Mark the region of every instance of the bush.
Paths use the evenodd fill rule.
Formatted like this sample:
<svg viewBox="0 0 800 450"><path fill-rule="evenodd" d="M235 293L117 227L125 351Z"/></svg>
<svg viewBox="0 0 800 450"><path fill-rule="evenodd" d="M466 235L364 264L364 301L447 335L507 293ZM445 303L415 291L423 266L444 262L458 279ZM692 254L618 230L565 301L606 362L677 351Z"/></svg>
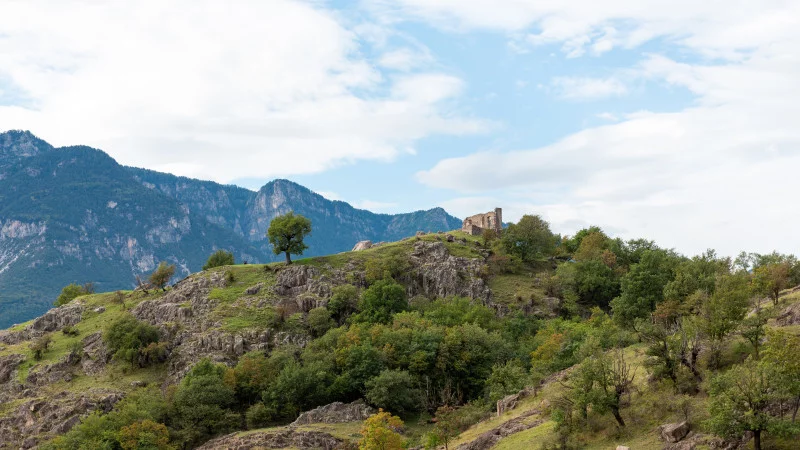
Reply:
<svg viewBox="0 0 800 450"><path fill-rule="evenodd" d="M166 286L174 275L175 271L175 265L171 265L166 263L163 260L150 276L149 280L152 285L165 291Z"/></svg>
<svg viewBox="0 0 800 450"><path fill-rule="evenodd" d="M234 265L235 263L234 257L233 253L220 249L215 252L209 257L207 261L202 268L202 270L207 270L215 267L219 267L227 265Z"/></svg>
<svg viewBox="0 0 800 450"><path fill-rule="evenodd" d="M407 309L407 304L405 290L403 287L391 279L384 279L377 282L364 291L361 300L361 311L356 317L356 321L360 322L381 323L386 323L390 322L392 315Z"/></svg>
<svg viewBox="0 0 800 450"><path fill-rule="evenodd" d="M276 414L275 410L266 406L263 402L259 402L248 408L245 415L246 419L247 428L251 430L266 427Z"/></svg>
<svg viewBox="0 0 800 450"><path fill-rule="evenodd" d="M181 441L191 447L213 435L228 432L236 429L240 422L240 416L230 409L235 405L234 389L223 381L228 368L223 365L213 364L209 359L204 359L194 366L181 382L175 393L173 404L174 408L174 424L179 430L176 434Z"/></svg>
<svg viewBox="0 0 800 450"><path fill-rule="evenodd" d="M80 286L74 283L72 283L62 288L61 292L54 303L55 306L62 306L70 302L76 298L80 296L86 295L90 293L87 287L91 286L93 290L93 285L89 284L85 286Z"/></svg>
<svg viewBox="0 0 800 450"><path fill-rule="evenodd" d="M77 336L80 332L74 327L67 325L61 330L64 335L69 336Z"/></svg>
<svg viewBox="0 0 800 450"><path fill-rule="evenodd" d="M398 414L402 414L409 411L414 411L420 409L422 398L422 394L419 389L415 388L415 381L409 372L398 370L384 370L378 376L373 378L366 383L366 397L369 402L376 406Z"/></svg>
<svg viewBox="0 0 800 450"><path fill-rule="evenodd" d="M335 319L339 325L343 324L346 319L357 310L358 302L358 291L356 287L349 284L345 284L334 288L330 299L326 307L331 312L331 316Z"/></svg>
<svg viewBox="0 0 800 450"><path fill-rule="evenodd" d="M30 346L30 348L33 353L33 358L38 361L42 359L50 344L52 339L50 334L45 334L34 341Z"/></svg>
<svg viewBox="0 0 800 450"><path fill-rule="evenodd" d="M313 336L318 337L323 335L331 328L335 326L335 322L332 320L330 310L321 307L310 310L306 319Z"/></svg>
<svg viewBox="0 0 800 450"><path fill-rule="evenodd" d="M148 347L152 344L159 343L159 332L157 328L138 320L129 314L109 324L104 333L104 340L113 353L115 359L125 361L132 365L146 366L157 360L162 360L166 353L165 347Z"/></svg>

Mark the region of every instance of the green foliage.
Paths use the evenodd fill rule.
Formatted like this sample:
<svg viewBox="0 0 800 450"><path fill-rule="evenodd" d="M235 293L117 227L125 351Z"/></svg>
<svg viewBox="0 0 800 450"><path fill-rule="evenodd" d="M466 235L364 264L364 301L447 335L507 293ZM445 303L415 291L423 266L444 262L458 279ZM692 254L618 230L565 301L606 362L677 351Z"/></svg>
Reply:
<svg viewBox="0 0 800 450"><path fill-rule="evenodd" d="M234 265L235 263L234 257L233 253L220 249L211 254L208 259L206 263L203 265L202 270L207 270L215 267L219 267L229 265Z"/></svg>
<svg viewBox="0 0 800 450"><path fill-rule="evenodd" d="M362 438L359 442L359 450L400 450L405 448L405 441L399 432L403 427L402 419L380 409L379 412L370 417L365 421L361 431Z"/></svg>
<svg viewBox="0 0 800 450"><path fill-rule="evenodd" d="M224 378L227 368L223 365L215 364L205 358L195 365L183 379L174 395L172 419L177 430L176 435L179 441L186 445L194 445L216 434L232 431L237 427L240 421L239 415L230 409L235 405L235 394L234 387L225 383Z"/></svg>
<svg viewBox="0 0 800 450"><path fill-rule="evenodd" d="M437 299L425 305L420 309L425 318L436 324L446 326L453 326L462 325L468 323L474 323L479 325L485 329L499 329L498 321L493 311L487 307L468 298L460 297L449 297L445 299Z"/></svg>
<svg viewBox="0 0 800 450"><path fill-rule="evenodd" d="M416 382L413 377L409 372L401 370L383 370L379 375L371 379L365 383L366 391L365 395L367 400L373 405L398 414L403 414L416 409L421 405L422 394L420 390L415 387Z"/></svg>
<svg viewBox="0 0 800 450"><path fill-rule="evenodd" d="M630 271L621 279L621 295L612 301L611 304L615 320L624 326L631 327L637 319L646 318L664 298L664 287L674 278L674 269L678 261L676 256L662 250L646 250L642 253L640 262L631 266Z"/></svg>
<svg viewBox="0 0 800 450"><path fill-rule="evenodd" d="M333 287L332 295L326 307L331 312L331 316L339 325L343 324L346 319L357 310L359 300L357 287L348 284Z"/></svg>
<svg viewBox="0 0 800 450"><path fill-rule="evenodd" d="M599 260L588 260L575 264L575 288L580 304L587 308L598 306L603 308L607 308L613 298L619 294L620 285L614 270L605 263Z"/></svg>
<svg viewBox="0 0 800 450"><path fill-rule="evenodd" d="M132 316L127 314L113 322L105 329L103 337L106 344L112 352L115 359L127 362L132 366L145 367L151 364L163 361L166 354L165 346L159 344L159 332L157 328L138 320Z"/></svg>
<svg viewBox="0 0 800 450"><path fill-rule="evenodd" d="M291 264L291 254L302 254L308 247L304 242L304 238L312 232L311 221L301 215L295 215L292 211L286 214L277 217L271 221L267 234L269 242L273 247L273 252L277 255L285 252L286 264Z"/></svg>
<svg viewBox="0 0 800 450"><path fill-rule="evenodd" d="M486 383L487 387L487 393L490 401L495 402L510 394L516 394L525 387L529 380L528 374L524 367L517 361L513 360L502 365L498 364L493 367L492 372Z"/></svg>
<svg viewBox="0 0 800 450"><path fill-rule="evenodd" d="M392 279L384 279L375 283L363 292L360 303L360 313L353 317L358 322L383 323L388 323L394 313L406 310L408 306L406 298L405 289Z"/></svg>
<svg viewBox="0 0 800 450"><path fill-rule="evenodd" d="M80 296L85 295L89 293L85 286L81 286L74 283L72 283L62 288L61 292L54 303L55 306L62 306L70 302L76 298Z"/></svg>
<svg viewBox="0 0 800 450"><path fill-rule="evenodd" d="M49 333L43 335L38 338L32 343L30 344L30 348L32 352L34 360L41 360L48 349L52 341L52 337Z"/></svg>
<svg viewBox="0 0 800 450"><path fill-rule="evenodd" d="M173 450L175 447L169 444L169 432L164 424L154 422L151 420L143 420L121 428L119 435L119 442L123 450Z"/></svg>
<svg viewBox="0 0 800 450"><path fill-rule="evenodd" d="M554 253L559 238L553 234L550 230L549 224L538 215L524 215L517 224L511 224L503 232L501 236L501 241L504 248L508 254L515 255L526 262L533 262L545 257L550 256Z"/></svg>
<svg viewBox="0 0 800 450"><path fill-rule="evenodd" d="M411 264L408 258L407 251L403 248L395 248L388 251L388 255L383 255L379 258L372 258L366 261L364 269L365 273L366 281L370 284L385 278L393 278L398 279L406 275L411 268Z"/></svg>
<svg viewBox="0 0 800 450"><path fill-rule="evenodd" d="M585 417L588 410L602 415L611 412L620 427L624 427L625 423L620 413L622 396L630 390L635 376L635 369L626 362L622 350L617 350L609 354L604 353L596 346L593 354L585 359L570 377L569 391L566 395L578 411Z"/></svg>
<svg viewBox="0 0 800 450"><path fill-rule="evenodd" d="M129 394L117 404L114 410L105 414L95 412L82 419L80 423L61 436L41 447L46 450L67 449L104 449L123 448L123 441L130 437L135 436L145 441L154 438L156 443L161 442L163 428L157 425L167 420L168 406L157 386L135 391ZM138 422L140 425L122 432L123 428L130 427ZM149 421L156 425L141 425L145 421ZM165 446L159 447L142 447L167 449L171 447Z"/></svg>
<svg viewBox="0 0 800 450"><path fill-rule="evenodd" d="M758 293L769 296L777 307L780 292L790 286L791 265L787 262L777 262L763 265L754 269L753 274L753 281Z"/></svg>
<svg viewBox="0 0 800 450"><path fill-rule="evenodd" d="M264 427L270 423L276 415L276 413L273 408L268 408L264 403L258 402L248 408L245 415L247 428L252 430Z"/></svg>
<svg viewBox="0 0 800 450"><path fill-rule="evenodd" d="M165 290L166 286L174 275L175 271L175 265L169 264L168 265L165 261L161 261L158 266L151 274L149 278L150 283L154 286L163 290Z"/></svg>
<svg viewBox="0 0 800 450"><path fill-rule="evenodd" d="M578 250L584 238L590 234L594 233L598 233L604 235L600 227L595 226L591 226L591 227L580 230L572 237L565 238L562 240L562 244L567 252L573 254Z"/></svg>
<svg viewBox="0 0 800 450"><path fill-rule="evenodd" d="M306 318L307 325L311 331L313 337L319 337L326 333L328 330L336 325L335 321L332 318L331 312L327 309L322 307L310 309Z"/></svg>
<svg viewBox="0 0 800 450"><path fill-rule="evenodd" d="M761 433L773 433L777 435L787 435L800 431L795 424L772 411L771 406L780 401L785 394L781 389L779 372L774 365L767 362L759 363L749 358L744 364L735 366L727 372L713 378L709 386L711 418L707 421L707 425L713 432L725 436L739 436L746 431L751 431L754 436L755 450L761 450Z"/></svg>
<svg viewBox="0 0 800 450"><path fill-rule="evenodd" d="M773 330L768 333L768 337L763 354L764 363L769 365L775 369L774 381L781 390L783 397L789 399L792 405L792 423L796 421L800 404L800 357L800 336L796 336L781 330Z"/></svg>

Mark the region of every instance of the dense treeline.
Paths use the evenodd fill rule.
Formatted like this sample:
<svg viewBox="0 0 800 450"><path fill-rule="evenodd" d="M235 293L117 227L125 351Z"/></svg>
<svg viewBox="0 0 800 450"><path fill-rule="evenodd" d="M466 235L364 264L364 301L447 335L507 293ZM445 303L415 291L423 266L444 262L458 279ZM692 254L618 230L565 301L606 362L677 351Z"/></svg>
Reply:
<svg viewBox="0 0 800 450"><path fill-rule="evenodd" d="M557 299L551 315L528 314L510 304L510 312L499 318L491 308L464 298L406 299L406 291L397 281L409 263L398 253L365 269L370 286L362 291L351 285L337 287L326 307L310 311L292 328L313 338L304 348L287 345L270 351L245 354L233 368L202 360L162 400L156 391L142 391L124 401L114 413L92 416L53 444L58 448L125 448L139 436L161 443L151 447L192 446L220 433L290 421L300 412L330 402L364 398L373 405L400 415L420 414L440 417L439 424L457 422L456 432L488 411L494 401L579 363L566 384L567 390L552 407L558 438L552 445L567 449L590 415L612 414L618 427L625 427L623 396L630 396L634 373L621 348L640 342L646 346L648 372L653 380L666 382L676 394L694 395L701 391L714 393L706 428L723 435L742 433L789 435L798 431L794 425L800 401L800 371L787 348L800 351L796 337L767 330L766 297L776 306L782 289L800 284L800 265L792 255L743 253L733 261L710 250L691 259L649 241L612 239L595 226L568 237L555 236L542 218L527 215L499 236L487 232L480 243L490 251L487 277L503 274L530 274L537 277L539 290L531 294L531 303ZM151 329L136 325L129 317L106 330L107 342L124 342L116 350L119 360L141 365L159 363L164 353ZM748 410L736 400L748 395L734 379L751 379L753 391L771 382L768 392L755 392L765 398L760 410ZM732 357L725 351L734 335L750 345ZM453 433L438 428L429 441L435 444ZM450 420L459 410L463 417Z"/></svg>

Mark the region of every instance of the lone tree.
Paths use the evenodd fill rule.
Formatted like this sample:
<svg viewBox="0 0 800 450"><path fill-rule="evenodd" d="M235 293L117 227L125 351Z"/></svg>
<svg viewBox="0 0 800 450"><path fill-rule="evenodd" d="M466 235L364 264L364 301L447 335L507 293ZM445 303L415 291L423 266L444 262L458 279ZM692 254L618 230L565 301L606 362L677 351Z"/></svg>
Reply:
<svg viewBox="0 0 800 450"><path fill-rule="evenodd" d="M234 256L233 253L221 249L211 254L204 266L203 265L202 270L207 270L216 267L235 264Z"/></svg>
<svg viewBox="0 0 800 450"><path fill-rule="evenodd" d="M174 276L175 270L175 265L168 264L163 260L150 276L149 280L152 285L163 290L166 290L166 286L170 280Z"/></svg>
<svg viewBox="0 0 800 450"><path fill-rule="evenodd" d="M301 215L296 215L292 212L275 218L271 222L267 232L267 236L275 254L285 253L286 261L287 265L291 263L291 259L290 254L302 254L304 250L309 247L303 243L304 237L310 234L312 230L310 220Z"/></svg>

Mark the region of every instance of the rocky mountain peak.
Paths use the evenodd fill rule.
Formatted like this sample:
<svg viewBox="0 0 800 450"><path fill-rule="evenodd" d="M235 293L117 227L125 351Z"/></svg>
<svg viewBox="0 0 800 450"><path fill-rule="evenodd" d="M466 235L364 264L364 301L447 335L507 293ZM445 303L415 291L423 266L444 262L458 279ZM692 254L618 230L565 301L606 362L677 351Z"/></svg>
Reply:
<svg viewBox="0 0 800 450"><path fill-rule="evenodd" d="M12 130L0 134L0 159L7 157L14 157L19 158L35 156L43 152L54 149L48 143L38 138L29 131L17 130Z"/></svg>

